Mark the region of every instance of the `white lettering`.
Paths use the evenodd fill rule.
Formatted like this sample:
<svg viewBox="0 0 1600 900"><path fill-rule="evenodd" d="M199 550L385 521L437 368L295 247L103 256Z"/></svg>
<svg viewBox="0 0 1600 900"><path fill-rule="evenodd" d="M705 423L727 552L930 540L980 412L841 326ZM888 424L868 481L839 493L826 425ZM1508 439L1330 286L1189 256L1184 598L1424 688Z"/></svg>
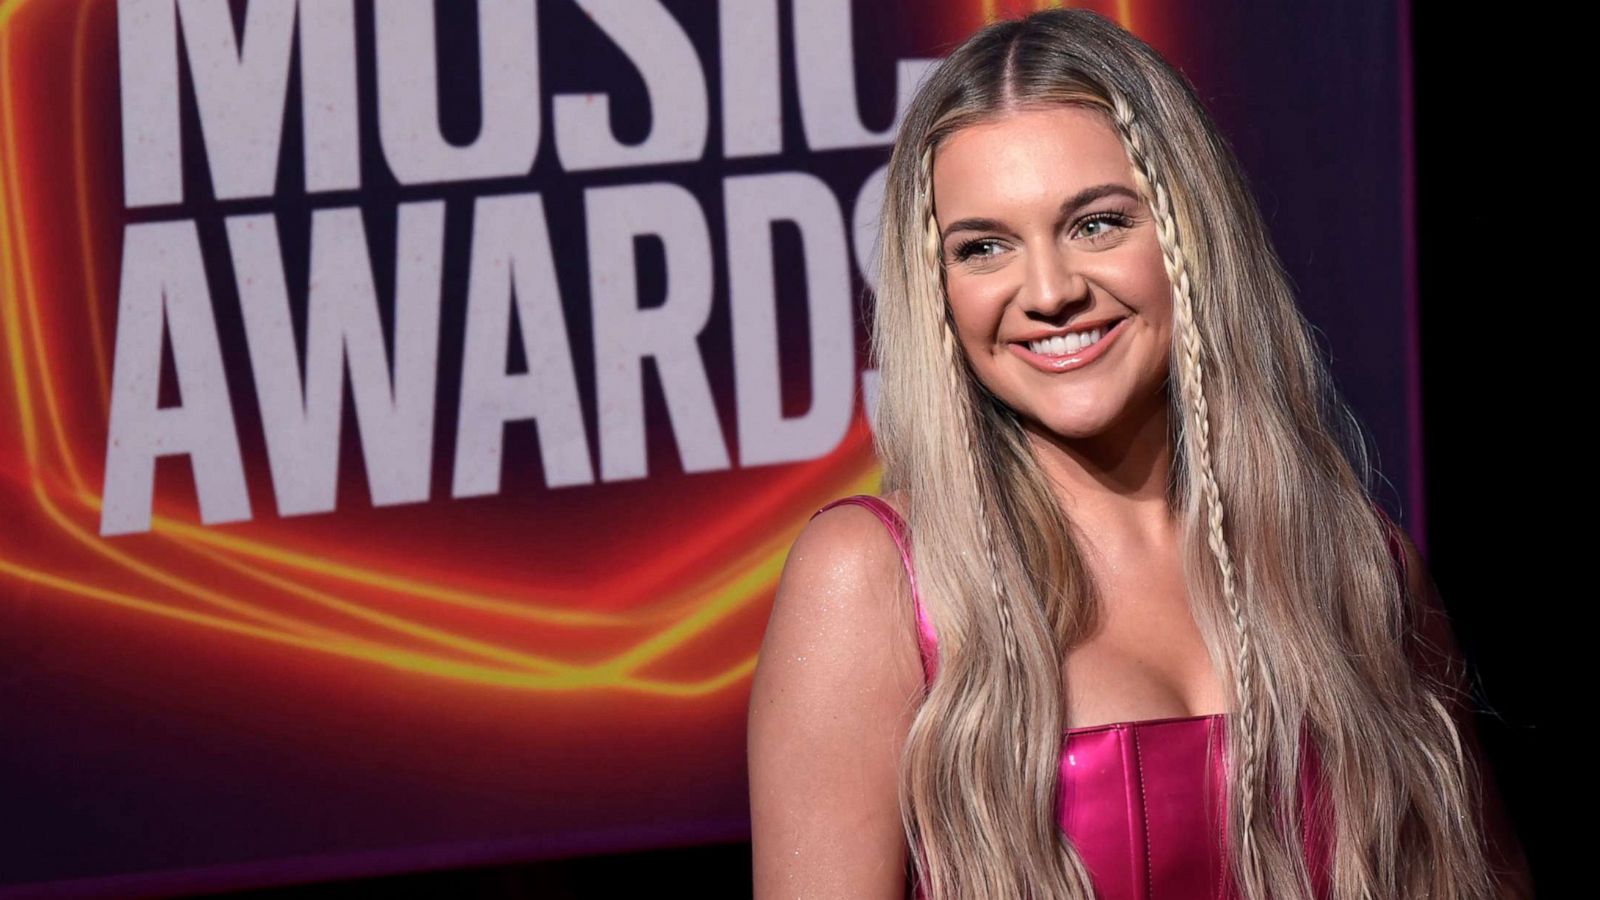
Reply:
<svg viewBox="0 0 1600 900"><path fill-rule="evenodd" d="M440 132L436 59L435 14L432 0L381 0L375 7L380 142L389 167L400 183L409 185L524 175L532 169L541 132L537 29L534 0L478 0L482 124L477 138L467 146L454 146Z"/></svg>
<svg viewBox="0 0 1600 900"><path fill-rule="evenodd" d="M156 459L166 455L189 454L203 524L249 520L251 509L197 231L192 221L128 225L125 231L100 529L102 536L142 532L150 529ZM158 409L163 329L170 340L181 405Z"/></svg>
<svg viewBox="0 0 1600 900"><path fill-rule="evenodd" d="M203 0L119 0L118 17L125 198L128 208L181 203L184 197L179 110L177 27L181 19L208 167L218 200L272 196L276 186L295 18L299 17L306 187L311 191L353 189L360 185L354 21L350 0L255 3L247 5L243 45L236 39L228 4Z"/></svg>
<svg viewBox="0 0 1600 900"><path fill-rule="evenodd" d="M401 205L397 229L394 375L386 351L364 226L358 209L319 210L313 215L305 374L302 383L276 226L270 214L229 217L227 226L279 514L286 516L330 511L335 508L345 372L348 367L369 488L375 506L424 501L429 494L442 270L444 207L442 200Z"/></svg>
<svg viewBox="0 0 1600 900"><path fill-rule="evenodd" d="M557 94L553 99L556 153L566 172L698 160L705 152L709 120L705 76L692 43L677 20L658 3L641 0L578 0L578 4L637 67L649 99L652 127L647 139L636 145L623 145L611 133L609 96L602 94Z"/></svg>
<svg viewBox="0 0 1600 900"><path fill-rule="evenodd" d="M694 473L731 467L698 341L712 311L712 258L709 232L700 205L688 191L675 185L655 183L591 189L585 193L593 311L602 477L606 482L644 477L647 473L642 359L652 357L658 372L684 471ZM640 309L635 272L634 239L643 234L660 238L666 255L667 284L665 301L656 307Z"/></svg>
<svg viewBox="0 0 1600 900"><path fill-rule="evenodd" d="M800 173L776 173L729 178L725 185L740 462L743 467L813 459L831 452L845 436L854 407L854 341L848 261L842 214L830 188L814 176ZM782 417L778 334L771 232L774 221L793 221L803 238L810 339L811 407L806 414L792 418Z"/></svg>
<svg viewBox="0 0 1600 900"><path fill-rule="evenodd" d="M563 311L550 248L543 203L537 193L478 198L469 279L461 394L455 458L453 495L458 497L494 494L500 490L503 425L508 422L535 418L547 485L554 487L593 483L593 473ZM526 373L509 374L505 372L513 298L528 366Z"/></svg>
<svg viewBox="0 0 1600 900"><path fill-rule="evenodd" d="M783 139L780 79L779 12L777 0L721 0L719 7L719 37L722 113L722 140L724 156L734 158L779 154Z"/></svg>
<svg viewBox="0 0 1600 900"><path fill-rule="evenodd" d="M890 145L920 80L937 64L938 60L916 59L899 61L896 68L897 95L893 123L881 132L867 128L860 118L855 77L855 57L849 0L795 0L793 7L793 28L801 119L808 147L814 151Z"/></svg>

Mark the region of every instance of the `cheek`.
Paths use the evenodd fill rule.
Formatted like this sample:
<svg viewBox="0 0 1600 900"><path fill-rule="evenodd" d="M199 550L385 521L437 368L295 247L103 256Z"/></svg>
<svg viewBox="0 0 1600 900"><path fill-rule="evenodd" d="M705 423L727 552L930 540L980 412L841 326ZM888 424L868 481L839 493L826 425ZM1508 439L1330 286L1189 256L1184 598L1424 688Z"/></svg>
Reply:
<svg viewBox="0 0 1600 900"><path fill-rule="evenodd" d="M1129 272L1129 296L1139 304L1141 313L1152 319L1170 320L1172 308L1172 286L1167 274L1158 241L1152 235L1144 248L1138 263Z"/></svg>
<svg viewBox="0 0 1600 900"><path fill-rule="evenodd" d="M994 341L999 318L999 309L987 299L983 291L974 289L969 285L954 283L948 289L947 295L959 341L971 352Z"/></svg>

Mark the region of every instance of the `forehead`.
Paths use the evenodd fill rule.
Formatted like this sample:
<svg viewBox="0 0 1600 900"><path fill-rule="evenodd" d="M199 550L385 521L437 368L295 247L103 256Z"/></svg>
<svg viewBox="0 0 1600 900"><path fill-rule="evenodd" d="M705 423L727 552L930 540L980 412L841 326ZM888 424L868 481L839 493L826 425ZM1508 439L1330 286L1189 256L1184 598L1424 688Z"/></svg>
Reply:
<svg viewBox="0 0 1600 900"><path fill-rule="evenodd" d="M1099 111L1072 105L1014 112L967 127L946 138L934 155L933 174L935 204L941 221L976 213L992 206L1041 203L1053 209L1063 197L1087 186L1110 182L1133 185L1129 161L1120 138Z"/></svg>

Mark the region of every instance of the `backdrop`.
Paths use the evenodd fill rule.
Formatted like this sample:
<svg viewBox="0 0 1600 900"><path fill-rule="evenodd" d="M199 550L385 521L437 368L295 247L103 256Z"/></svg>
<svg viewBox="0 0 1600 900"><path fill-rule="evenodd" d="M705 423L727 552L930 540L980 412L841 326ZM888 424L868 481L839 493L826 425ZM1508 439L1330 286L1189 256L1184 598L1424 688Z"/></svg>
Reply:
<svg viewBox="0 0 1600 900"><path fill-rule="evenodd" d="M941 54L983 22L1033 8L990 0L698 0L382 0L6 0L0 3L0 750L0 892L71 894L216 888L748 838L744 729L749 678L785 552L811 512L834 496L876 490L864 317L887 147L911 90ZM1403 10L1391 5L1126 0L1090 5L1144 37L1187 73L1237 149L1343 388L1374 436L1388 508L1415 508L1416 390Z"/></svg>

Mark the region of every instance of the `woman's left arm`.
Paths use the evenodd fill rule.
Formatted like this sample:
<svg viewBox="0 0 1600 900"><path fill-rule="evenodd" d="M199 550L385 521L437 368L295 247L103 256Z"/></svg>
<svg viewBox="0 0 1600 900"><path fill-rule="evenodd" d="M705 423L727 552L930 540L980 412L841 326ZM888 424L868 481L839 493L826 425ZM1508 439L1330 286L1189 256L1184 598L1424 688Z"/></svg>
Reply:
<svg viewBox="0 0 1600 900"><path fill-rule="evenodd" d="M1534 895L1531 874L1524 852L1506 813L1494 775L1479 741L1467 680L1452 674L1446 681L1460 686L1461 694L1451 703L1464 748L1480 774L1480 816L1486 832L1488 861L1494 869L1500 900L1532 900ZM1401 528L1394 527L1404 551L1408 594L1416 604L1420 635L1448 673L1465 674L1465 663L1435 583L1414 544Z"/></svg>

